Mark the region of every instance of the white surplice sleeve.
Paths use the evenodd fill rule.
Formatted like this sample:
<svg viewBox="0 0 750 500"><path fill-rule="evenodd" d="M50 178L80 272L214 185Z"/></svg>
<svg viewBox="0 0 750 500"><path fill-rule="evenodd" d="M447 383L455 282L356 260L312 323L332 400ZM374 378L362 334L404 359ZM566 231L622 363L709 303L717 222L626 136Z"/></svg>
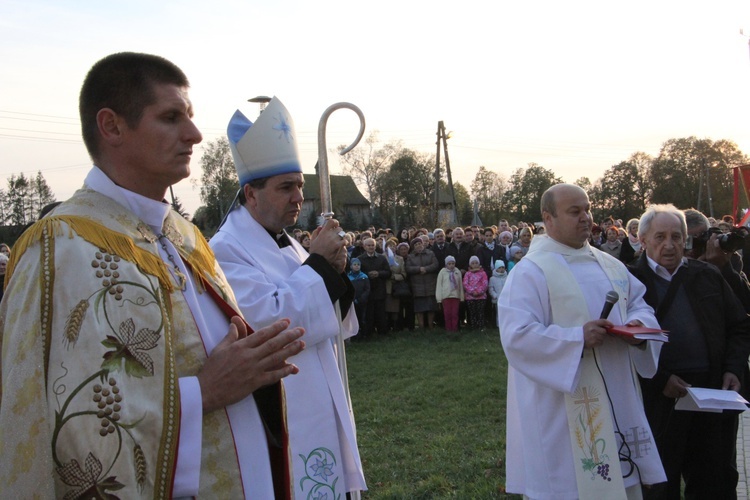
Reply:
<svg viewBox="0 0 750 500"><path fill-rule="evenodd" d="M660 328L660 327L654 315L654 311L645 301L643 297L646 291L645 287L638 279L629 274L630 292L626 323L635 320L639 320L645 326L651 328ZM657 341L647 341L645 350L634 346L630 346L630 353L638 374L645 378L652 378L657 371L659 355L663 344Z"/></svg>
<svg viewBox="0 0 750 500"><path fill-rule="evenodd" d="M536 383L561 392L571 392L577 383L579 365L584 346L583 330L581 326L566 328L552 324L547 326L550 322L551 311L547 286L541 269L530 261L521 261L510 273L502 292L498 300L498 312L501 341L509 363L515 369Z"/></svg>
<svg viewBox="0 0 750 500"><path fill-rule="evenodd" d="M181 407L179 440L172 495L177 498L198 496L200 479L202 434L202 399L200 387L197 377L180 377L179 383Z"/></svg>

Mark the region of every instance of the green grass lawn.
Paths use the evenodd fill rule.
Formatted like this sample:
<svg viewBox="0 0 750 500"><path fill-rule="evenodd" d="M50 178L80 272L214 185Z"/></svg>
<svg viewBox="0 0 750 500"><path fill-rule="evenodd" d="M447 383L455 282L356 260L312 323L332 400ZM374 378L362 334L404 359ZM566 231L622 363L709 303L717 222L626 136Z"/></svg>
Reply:
<svg viewBox="0 0 750 500"><path fill-rule="evenodd" d="M442 330L392 333L389 337L348 344L347 354L351 394L357 426L359 446L369 490L362 497L367 499L416 498L506 498L504 491L506 364L497 329L488 328L483 331L465 331L452 335Z"/></svg>

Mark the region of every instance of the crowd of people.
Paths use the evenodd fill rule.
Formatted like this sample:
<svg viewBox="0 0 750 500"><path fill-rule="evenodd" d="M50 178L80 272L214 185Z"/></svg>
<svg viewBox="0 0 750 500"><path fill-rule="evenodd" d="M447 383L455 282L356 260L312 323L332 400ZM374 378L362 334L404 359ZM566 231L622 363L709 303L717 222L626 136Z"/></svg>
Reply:
<svg viewBox="0 0 750 500"><path fill-rule="evenodd" d="M747 231L728 216L717 222L697 211L653 204L637 219L593 222L588 194L578 186L557 183L541 195L541 222L482 227L375 229L346 233L333 218L311 233L284 230L298 222L304 182L291 116L277 97L253 124L238 109L226 130L241 188L226 220L210 243L163 200L169 186L189 176L192 147L203 139L194 123L187 76L172 63L158 56L125 52L104 57L91 68L82 86L79 104L84 142L94 163L81 188L68 200L51 208L10 247L0 243L0 273L8 274L0 311L2 385L0 411L0 483L6 496L16 498L145 497L271 498L354 497L367 488L338 347L344 339L383 336L392 331L443 327L447 330L498 328L508 362L506 424L506 491L535 499L579 498L680 499L683 482L685 498L736 498L738 414L679 411L674 403L695 388L736 391L750 397L750 285L742 270L749 253ZM669 331L668 343L636 337L632 331L645 328Z"/></svg>
<svg viewBox="0 0 750 500"><path fill-rule="evenodd" d="M410 226L399 231L371 226L361 231L348 231L344 237L348 255L347 272L357 291L355 302L360 323L360 339L389 332L429 328L439 326L453 332L463 329L479 329L497 325L497 299L509 273L528 251L534 236L545 232L544 223L530 224L522 221L511 225L503 218L498 224L485 227L473 226L429 229ZM609 215L597 224L593 224L589 244L628 265L636 264L643 251L638 236L639 221L636 217L626 222ZM708 218L709 226L723 233L735 232L743 237L749 232L746 227L735 228L733 217L727 216L720 220ZM310 232L294 229L294 237L304 246L309 243ZM480 267L485 277L476 272ZM363 265L362 254L366 255Z"/></svg>
<svg viewBox="0 0 750 500"><path fill-rule="evenodd" d="M347 232L344 237L347 251L347 273L356 290L355 304L360 325L359 339L397 331L442 327L451 332L497 326L496 304L508 274L528 252L534 236L546 232L543 223L530 224L522 221L512 225L502 218L497 225L430 229L410 226L398 231L371 226L366 229ZM641 254L637 236L638 219L628 221L626 233L621 220L608 217L598 225L594 225L590 244L627 263L635 262ZM293 229L294 238L305 248L309 248L310 232ZM608 237L603 237L601 228L605 228Z"/></svg>

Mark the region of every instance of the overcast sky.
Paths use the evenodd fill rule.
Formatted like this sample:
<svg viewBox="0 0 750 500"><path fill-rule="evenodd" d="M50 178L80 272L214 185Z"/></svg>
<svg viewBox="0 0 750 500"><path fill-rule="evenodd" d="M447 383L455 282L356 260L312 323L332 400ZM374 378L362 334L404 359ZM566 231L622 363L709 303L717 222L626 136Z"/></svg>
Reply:
<svg viewBox="0 0 750 500"><path fill-rule="evenodd" d="M117 51L151 52L172 60L189 75L196 122L206 143L224 135L227 122L237 108L254 120L259 108L246 100L257 95L279 96L294 118L306 172L312 173L317 153L317 128L321 113L333 102L348 101L360 106L367 119L367 131L378 130L381 141L402 140L407 147L434 154L438 120L454 133L448 144L454 180L468 187L480 164L508 178L514 170L535 161L571 182L584 175L595 181L605 170L639 150L656 156L664 140L689 136L734 140L745 153L750 153L750 55L746 33L750 34L750 4L747 0L602 2L598 1L493 1L457 2L409 0L372 2L216 0L211 1L135 0L124 2L27 0L0 0L0 180L13 174L42 172L59 200L69 197L81 184L91 164L80 138L77 104L79 88L88 68L100 58ZM337 111L329 122L328 145L333 146L351 141L359 128L353 112ZM188 179L174 188L190 213L200 205L198 188ZM193 155L192 181L200 180L200 146ZM338 162L331 158L331 173L340 173Z"/></svg>

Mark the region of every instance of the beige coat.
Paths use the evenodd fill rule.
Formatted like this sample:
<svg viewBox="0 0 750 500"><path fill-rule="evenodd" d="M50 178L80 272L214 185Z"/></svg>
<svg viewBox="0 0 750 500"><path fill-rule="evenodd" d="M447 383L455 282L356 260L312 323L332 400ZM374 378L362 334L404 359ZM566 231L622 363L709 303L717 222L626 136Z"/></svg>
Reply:
<svg viewBox="0 0 750 500"><path fill-rule="evenodd" d="M456 289L451 288L450 275L451 271L444 267L438 274L436 289L436 299L439 304L444 298L457 298L464 302L464 293L461 272L458 268L454 268L453 272L456 284Z"/></svg>

